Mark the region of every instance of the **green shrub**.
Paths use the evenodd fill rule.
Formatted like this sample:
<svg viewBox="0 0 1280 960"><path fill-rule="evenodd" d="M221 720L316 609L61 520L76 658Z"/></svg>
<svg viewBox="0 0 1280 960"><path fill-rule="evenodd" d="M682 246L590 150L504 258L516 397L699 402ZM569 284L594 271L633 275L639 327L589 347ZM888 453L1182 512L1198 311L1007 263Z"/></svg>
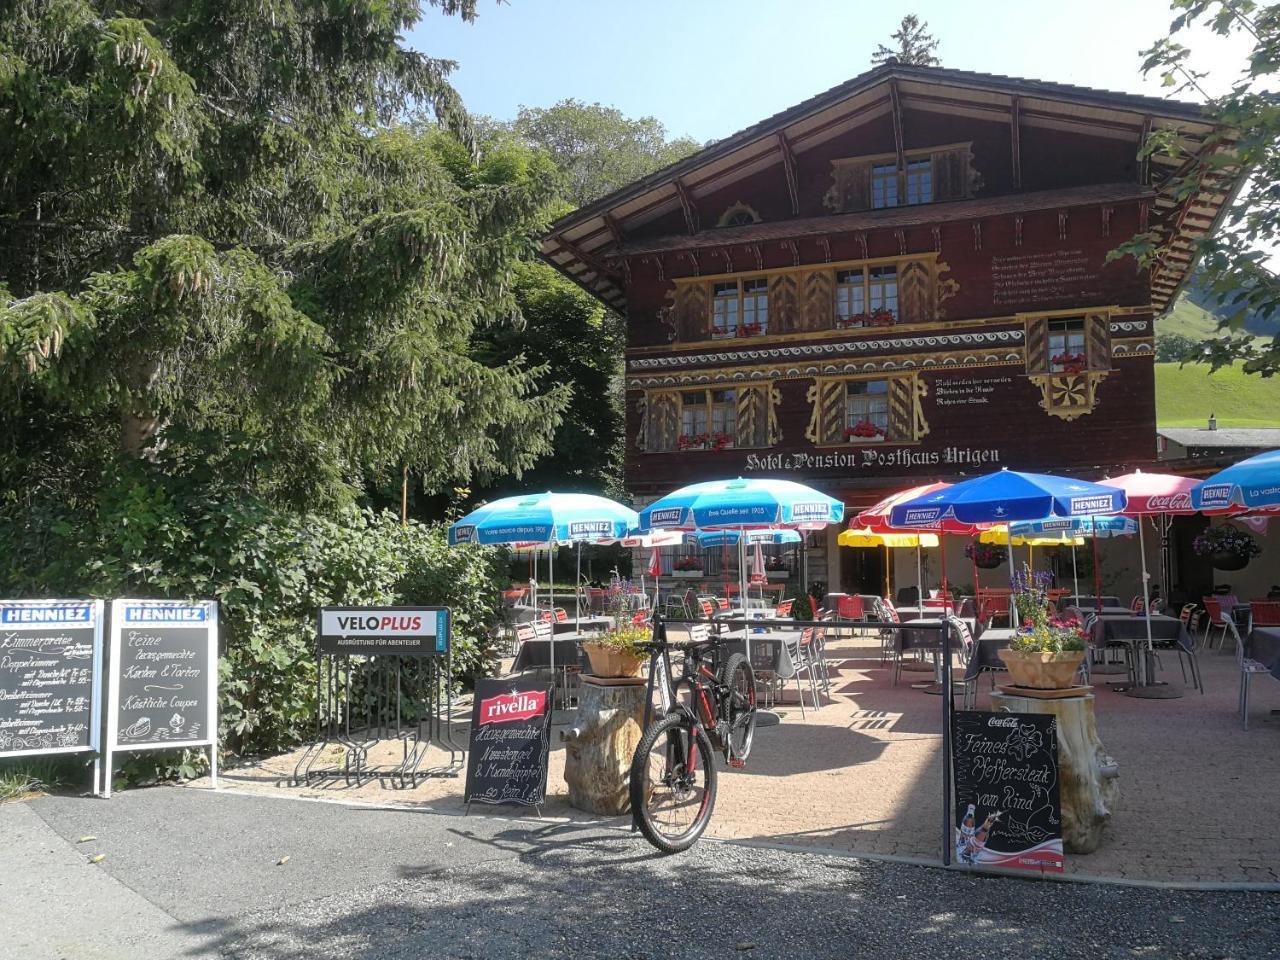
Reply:
<svg viewBox="0 0 1280 960"><path fill-rule="evenodd" d="M311 735L315 706L315 627L318 608L329 604L448 605L453 613L454 682L468 683L486 671L494 656L487 625L493 623L505 562L498 549L477 547L447 548L443 525L401 524L396 516L347 506L326 514L294 513L268 506L244 494L210 489L170 478L131 475L112 484L99 498L96 510L62 514L43 534L55 541L42 546L45 566L0 569L0 595L135 597L218 600L221 638L219 717L222 747L236 754L260 754L289 748ZM195 775L203 764L196 753L140 756L128 769L134 778ZM0 516L0 554L35 536L25 517L9 512Z"/></svg>

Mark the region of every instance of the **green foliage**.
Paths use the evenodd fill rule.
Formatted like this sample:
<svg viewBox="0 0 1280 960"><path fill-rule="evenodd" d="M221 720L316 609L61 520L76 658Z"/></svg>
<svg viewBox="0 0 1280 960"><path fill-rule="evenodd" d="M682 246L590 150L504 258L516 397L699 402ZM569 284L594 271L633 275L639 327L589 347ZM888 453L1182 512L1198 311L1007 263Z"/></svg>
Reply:
<svg viewBox="0 0 1280 960"><path fill-rule="evenodd" d="M1161 74L1165 86L1179 92L1190 89L1202 94L1191 50L1174 39L1182 32L1201 25L1224 37L1240 37L1252 46L1239 78L1225 96L1209 99L1208 114L1222 125L1194 157L1186 157L1172 128L1153 131L1139 156L1161 154L1182 162L1165 186L1180 201L1199 191L1205 178L1225 173L1246 178L1230 205L1221 229L1196 241L1203 285L1216 305L1222 336L1205 342L1202 360L1215 369L1240 361L1245 372L1271 378L1280 368L1280 333L1262 345L1243 333L1246 323L1269 325L1280 319L1280 278L1266 266L1267 254L1280 244L1280 102L1275 91L1275 79L1280 70L1280 4L1260 4L1251 0L1171 0L1176 14L1166 36L1145 51L1144 72ZM1109 260L1132 255L1141 268L1152 268L1165 254L1156 231L1137 235L1110 253Z"/></svg>
<svg viewBox="0 0 1280 960"><path fill-rule="evenodd" d="M472 357L472 334L519 323L512 274L550 212L559 179L548 158L500 146L478 155L470 125L446 77L451 65L402 48L398 37L421 17L420 3L327 4L298 0L118 4L108 20L87 0L0 2L0 304L0 431L24 429L39 410L64 412L118 437L118 447L133 455L168 449L217 459L223 473L260 495L309 503L346 501L369 480L409 467L427 490L519 472L545 454L567 392L515 354L495 368ZM473 17L472 0L435 0L445 13ZM30 480L5 474L5 487Z"/></svg>
<svg viewBox="0 0 1280 960"><path fill-rule="evenodd" d="M1158 362L1155 366L1157 424L1163 427L1206 427L1209 414L1214 414L1220 427L1263 428L1280 428L1280 382L1246 374L1240 365L1220 368L1211 373L1202 366Z"/></svg>
<svg viewBox="0 0 1280 960"><path fill-rule="evenodd" d="M702 146L687 136L668 141L664 124L652 117L630 119L616 109L566 98L549 108L521 108L515 121L506 124L489 121L492 128L510 133L524 143L546 152L565 178L560 196L569 209L582 206L689 155Z"/></svg>
<svg viewBox="0 0 1280 960"><path fill-rule="evenodd" d="M1156 337L1155 358L1158 363L1175 363L1187 361L1194 361L1201 352L1201 345L1199 341L1179 334L1161 334Z"/></svg>
<svg viewBox="0 0 1280 960"><path fill-rule="evenodd" d="M922 21L914 14L908 14L903 17L898 29L891 36L898 46L890 47L880 43L870 59L877 66L892 62L920 66L939 66L941 62L935 53L939 43L927 30L928 24Z"/></svg>
<svg viewBox="0 0 1280 960"><path fill-rule="evenodd" d="M37 562L0 569L0 595L119 596L217 599L224 652L220 661L220 720L222 745L236 754L259 753L287 747L307 737L315 714L314 622L319 606L340 604L447 604L453 611L455 680L466 683L492 666L493 652L487 625L495 621L498 589L505 582L502 555L492 548L448 549L442 526L402 525L394 515L348 507L324 514L283 511L254 498L230 496L203 476L182 476L132 464L111 481L92 510L49 509L34 515L11 510L0 515L0 552L37 558ZM139 759L132 771L192 774L200 768L196 756Z"/></svg>

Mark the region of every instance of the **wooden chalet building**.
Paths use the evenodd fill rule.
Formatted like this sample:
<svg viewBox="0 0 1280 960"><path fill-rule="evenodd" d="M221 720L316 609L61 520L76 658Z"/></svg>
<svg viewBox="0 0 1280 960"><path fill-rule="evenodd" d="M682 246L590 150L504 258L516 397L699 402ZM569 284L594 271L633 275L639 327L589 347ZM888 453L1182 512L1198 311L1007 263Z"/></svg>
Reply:
<svg viewBox="0 0 1280 960"><path fill-rule="evenodd" d="M1227 173L1179 201L1172 188L1186 159L1137 160L1138 147L1150 129L1174 128L1184 153L1199 153L1212 129L1197 105L1010 77L892 64L877 68L748 128L557 221L541 243L544 258L626 318L626 480L639 505L689 481L739 475L772 475L804 481L845 500L850 514L902 486L1008 468L1097 476L1102 469L1140 466L1156 459L1153 320L1170 302L1189 270L1193 238L1213 229L1236 181ZM810 546L814 577L848 587L877 582L876 559L835 550L835 531ZM1138 272L1132 258L1106 263L1108 252L1137 233L1154 230L1170 251L1154 273Z"/></svg>

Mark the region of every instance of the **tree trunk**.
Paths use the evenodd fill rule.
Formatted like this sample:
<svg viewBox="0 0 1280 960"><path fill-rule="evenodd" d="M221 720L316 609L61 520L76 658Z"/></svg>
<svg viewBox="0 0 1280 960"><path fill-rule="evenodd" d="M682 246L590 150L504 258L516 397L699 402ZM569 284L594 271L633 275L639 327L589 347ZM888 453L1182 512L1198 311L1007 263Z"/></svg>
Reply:
<svg viewBox="0 0 1280 960"><path fill-rule="evenodd" d="M578 724L573 730L560 733L566 744L565 779L569 789L569 802L575 808L607 816L618 816L629 810L629 775L632 758L640 738L647 684L644 678L603 681L585 675L580 678Z"/></svg>
<svg viewBox="0 0 1280 960"><path fill-rule="evenodd" d="M1101 845L1103 830L1119 797L1120 789L1117 764L1105 751L1097 736L1093 696L1042 699L993 693L991 697L994 710L1005 708L1016 713L1052 714L1057 718L1058 763L1064 849L1070 853L1091 853Z"/></svg>

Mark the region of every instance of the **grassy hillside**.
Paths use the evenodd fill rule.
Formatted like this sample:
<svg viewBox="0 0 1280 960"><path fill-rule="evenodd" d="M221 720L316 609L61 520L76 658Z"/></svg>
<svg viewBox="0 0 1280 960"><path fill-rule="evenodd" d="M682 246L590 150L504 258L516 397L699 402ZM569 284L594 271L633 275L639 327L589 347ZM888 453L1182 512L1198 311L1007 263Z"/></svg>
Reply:
<svg viewBox="0 0 1280 960"><path fill-rule="evenodd" d="M1217 330L1218 319L1213 313L1193 303L1183 293L1178 298L1171 309L1157 320L1156 328L1157 334L1180 335L1196 340L1220 336Z"/></svg>
<svg viewBox="0 0 1280 960"><path fill-rule="evenodd" d="M1280 427L1280 378L1264 379L1243 373L1238 367L1221 369L1211 375L1206 365L1190 364L1156 364L1157 420L1159 427L1204 427L1210 412L1216 416L1220 427Z"/></svg>

